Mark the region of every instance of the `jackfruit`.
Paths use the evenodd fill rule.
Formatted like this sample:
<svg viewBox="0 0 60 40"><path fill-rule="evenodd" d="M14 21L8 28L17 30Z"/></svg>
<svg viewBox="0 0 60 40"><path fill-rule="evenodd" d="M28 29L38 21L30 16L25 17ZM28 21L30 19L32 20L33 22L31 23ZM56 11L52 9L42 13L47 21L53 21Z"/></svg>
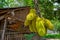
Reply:
<svg viewBox="0 0 60 40"><path fill-rule="evenodd" d="M25 26L29 26L31 23L31 21L27 20L25 20L24 24Z"/></svg>
<svg viewBox="0 0 60 40"><path fill-rule="evenodd" d="M31 9L29 13L26 17L27 20L33 20L36 16L35 10Z"/></svg>
<svg viewBox="0 0 60 40"><path fill-rule="evenodd" d="M32 20L31 26L30 24L29 26L29 30L30 28L31 32L36 32L36 19Z"/></svg>
<svg viewBox="0 0 60 40"><path fill-rule="evenodd" d="M45 25L49 30L53 30L54 27L50 20L46 19L45 20Z"/></svg>
<svg viewBox="0 0 60 40"><path fill-rule="evenodd" d="M44 21L41 19L40 19L36 21L36 25L37 31L39 36L43 36L46 35L46 30L44 25ZM40 21L39 22L39 20L40 20Z"/></svg>

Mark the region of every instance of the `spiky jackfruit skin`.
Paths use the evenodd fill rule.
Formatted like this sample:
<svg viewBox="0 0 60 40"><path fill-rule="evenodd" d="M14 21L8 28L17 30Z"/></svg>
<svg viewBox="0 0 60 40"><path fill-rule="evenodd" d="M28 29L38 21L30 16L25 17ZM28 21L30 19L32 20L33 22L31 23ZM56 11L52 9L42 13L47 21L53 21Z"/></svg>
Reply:
<svg viewBox="0 0 60 40"><path fill-rule="evenodd" d="M30 23L31 25L31 21L36 18L35 9L31 9L29 13L26 17L26 19L24 23L25 26L29 26Z"/></svg>
<svg viewBox="0 0 60 40"><path fill-rule="evenodd" d="M30 32L35 32L33 30L33 26L31 25L29 25L29 28Z"/></svg>
<svg viewBox="0 0 60 40"><path fill-rule="evenodd" d="M25 26L29 26L31 23L31 21L29 20L25 20L24 24Z"/></svg>
<svg viewBox="0 0 60 40"><path fill-rule="evenodd" d="M32 32L36 32L36 18L33 20L32 20L31 24L29 26L30 31Z"/></svg>
<svg viewBox="0 0 60 40"><path fill-rule="evenodd" d="M33 20L32 21L33 31L36 32L36 19L35 19Z"/></svg>
<svg viewBox="0 0 60 40"><path fill-rule="evenodd" d="M54 28L54 27L50 20L46 19L45 20L45 25L49 30L53 30Z"/></svg>
<svg viewBox="0 0 60 40"><path fill-rule="evenodd" d="M26 18L28 20L33 20L36 16L35 10L33 9L32 8Z"/></svg>
<svg viewBox="0 0 60 40"><path fill-rule="evenodd" d="M44 26L44 21L41 19L37 19L36 21L36 25L37 31L39 36L44 36L46 34L46 30Z"/></svg>

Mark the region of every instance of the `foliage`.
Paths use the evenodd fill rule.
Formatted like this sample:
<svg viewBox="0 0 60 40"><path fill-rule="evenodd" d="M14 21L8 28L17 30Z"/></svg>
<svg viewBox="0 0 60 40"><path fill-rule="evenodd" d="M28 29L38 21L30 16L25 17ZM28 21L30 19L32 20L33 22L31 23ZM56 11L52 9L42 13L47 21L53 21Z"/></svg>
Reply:
<svg viewBox="0 0 60 40"><path fill-rule="evenodd" d="M58 22L56 27L58 27L56 29L58 30L56 31L60 33L60 21Z"/></svg>
<svg viewBox="0 0 60 40"><path fill-rule="evenodd" d="M51 19L54 17L50 15L54 14L53 13L53 11L54 5L53 7L53 2L48 0L42 0L44 1L40 0L39 4L40 2L40 7L39 5L40 9L40 12L43 12L45 14L41 14L46 18Z"/></svg>
<svg viewBox="0 0 60 40"><path fill-rule="evenodd" d="M33 0L28 0L30 1L26 0L25 1L27 6L30 6L32 9L34 7L34 3Z"/></svg>
<svg viewBox="0 0 60 40"><path fill-rule="evenodd" d="M0 0L1 4L0 3L0 8L6 8L15 7L19 7L26 6L26 4L24 0L2 0L4 1Z"/></svg>
<svg viewBox="0 0 60 40"><path fill-rule="evenodd" d="M40 8L40 12L43 15L43 17L48 18L48 19L55 19L55 18L60 20L60 16L59 16L60 15L60 9L59 8L60 8L58 4L55 4L54 0L50 0L50 1L49 0L39 0L39 8ZM54 11L54 9L58 9ZM58 3L56 2L56 3ZM54 4L55 4L55 5Z"/></svg>
<svg viewBox="0 0 60 40"><path fill-rule="evenodd" d="M24 34L24 36L27 40L31 40L33 36L37 35L33 33L30 34Z"/></svg>
<svg viewBox="0 0 60 40"><path fill-rule="evenodd" d="M56 19L50 21L54 24L54 29L56 32L60 32L60 21Z"/></svg>
<svg viewBox="0 0 60 40"><path fill-rule="evenodd" d="M0 8L7 8L14 7L18 7L29 6L33 8L34 6L33 0L28 0L30 1L26 0L0 0Z"/></svg>
<svg viewBox="0 0 60 40"><path fill-rule="evenodd" d="M43 37L45 38L53 38L60 39L60 34L49 34L45 36Z"/></svg>
<svg viewBox="0 0 60 40"><path fill-rule="evenodd" d="M56 1L59 3L60 3L60 0Z"/></svg>

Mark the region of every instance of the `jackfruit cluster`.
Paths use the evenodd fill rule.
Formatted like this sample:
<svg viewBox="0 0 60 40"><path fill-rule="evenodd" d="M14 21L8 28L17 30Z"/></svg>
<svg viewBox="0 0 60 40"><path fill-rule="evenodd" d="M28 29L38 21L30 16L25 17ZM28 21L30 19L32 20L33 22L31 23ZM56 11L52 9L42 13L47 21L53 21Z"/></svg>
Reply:
<svg viewBox="0 0 60 40"><path fill-rule="evenodd" d="M36 12L35 9L30 9L30 11L28 15L26 17L26 21L25 19L24 25L29 27L30 31L33 32L37 33L39 36L43 36L47 34L47 29L52 30L53 30L54 27L50 20L44 18L40 18L37 14L36 16Z"/></svg>

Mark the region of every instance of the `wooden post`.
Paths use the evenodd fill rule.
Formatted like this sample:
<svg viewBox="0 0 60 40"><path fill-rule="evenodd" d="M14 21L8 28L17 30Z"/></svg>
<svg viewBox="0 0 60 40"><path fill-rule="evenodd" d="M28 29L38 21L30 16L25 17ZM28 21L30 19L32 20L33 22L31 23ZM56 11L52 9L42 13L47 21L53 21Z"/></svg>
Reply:
<svg viewBox="0 0 60 40"><path fill-rule="evenodd" d="M2 35L1 40L4 40L4 36L6 28L7 24L6 26L7 22L6 23L7 20L5 18L4 23L4 25Z"/></svg>

